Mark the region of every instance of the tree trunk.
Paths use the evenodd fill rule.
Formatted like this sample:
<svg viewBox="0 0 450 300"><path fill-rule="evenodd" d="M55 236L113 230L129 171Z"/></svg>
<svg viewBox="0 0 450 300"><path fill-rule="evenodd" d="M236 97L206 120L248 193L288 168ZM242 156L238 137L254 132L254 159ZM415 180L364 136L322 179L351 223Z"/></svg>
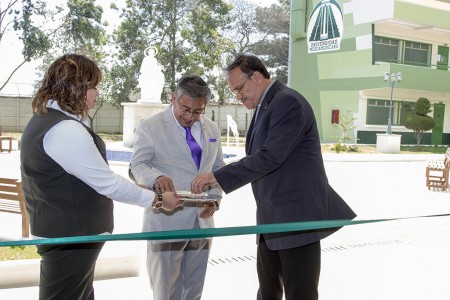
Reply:
<svg viewBox="0 0 450 300"><path fill-rule="evenodd" d="M416 137L418 150L420 151L420 142L423 135L423 131L419 130L420 131L414 131L415 137Z"/></svg>

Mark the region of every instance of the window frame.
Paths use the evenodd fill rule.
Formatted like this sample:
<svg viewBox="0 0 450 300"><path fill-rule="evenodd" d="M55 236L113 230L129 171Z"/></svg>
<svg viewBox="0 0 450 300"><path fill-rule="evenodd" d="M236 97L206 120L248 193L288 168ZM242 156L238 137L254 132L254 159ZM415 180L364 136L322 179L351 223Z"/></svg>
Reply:
<svg viewBox="0 0 450 300"><path fill-rule="evenodd" d="M378 35L374 35L373 46L372 50L373 52L373 58L374 62L393 62L410 65L422 66L427 67L431 67L432 44L425 43L411 40L405 40L399 39ZM387 47L396 47L397 53L395 59L389 57L387 54L385 58L379 55L382 53L383 47L386 49L385 53L388 54L391 52ZM410 56L414 56L414 51L419 58L420 52L417 51L422 51L426 52L426 61L420 60L406 60L406 57Z"/></svg>
<svg viewBox="0 0 450 300"><path fill-rule="evenodd" d="M386 99L368 98L367 100L366 113L366 125L375 126L388 126L389 110L390 100ZM394 100L394 98L392 102L393 104L392 116L391 125L394 126L404 126L404 114L403 103L410 103L414 109L415 101L399 100ZM370 107L375 107L379 109L386 109L382 114L386 114L382 118L380 113L378 111L379 117L375 117L373 112L370 111ZM376 120L383 120L380 122L372 122L371 120ZM383 105L380 105L382 101Z"/></svg>

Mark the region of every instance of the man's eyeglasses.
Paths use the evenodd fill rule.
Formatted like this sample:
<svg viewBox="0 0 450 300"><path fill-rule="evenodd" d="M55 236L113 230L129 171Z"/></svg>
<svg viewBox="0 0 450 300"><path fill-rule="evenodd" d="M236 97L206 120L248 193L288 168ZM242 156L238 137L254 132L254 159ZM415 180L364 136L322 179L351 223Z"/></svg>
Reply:
<svg viewBox="0 0 450 300"><path fill-rule="evenodd" d="M245 85L250 79L252 77L253 73L251 74L250 74L244 82L239 86L235 88L232 92L234 94L237 96L237 95L241 94L243 89Z"/></svg>
<svg viewBox="0 0 450 300"><path fill-rule="evenodd" d="M190 115L195 118L197 118L201 116L201 115L205 113L205 108L201 109L202 110L197 110L191 111L191 109L181 105L177 99L176 103L177 102L179 109L183 115Z"/></svg>

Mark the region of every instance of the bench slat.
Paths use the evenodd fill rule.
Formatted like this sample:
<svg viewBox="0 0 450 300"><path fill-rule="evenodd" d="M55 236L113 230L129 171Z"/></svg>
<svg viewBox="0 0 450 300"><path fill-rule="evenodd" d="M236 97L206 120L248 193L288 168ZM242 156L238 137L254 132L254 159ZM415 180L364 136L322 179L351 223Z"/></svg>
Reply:
<svg viewBox="0 0 450 300"><path fill-rule="evenodd" d="M4 199L10 200L14 200L18 202L19 202L18 196L17 194L13 195L15 194L2 193L0 190L0 201L2 201Z"/></svg>
<svg viewBox="0 0 450 300"><path fill-rule="evenodd" d="M29 237L29 224L27 216L25 209L25 201L23 195L22 186L21 182L16 179L4 178L0 178L0 212L4 212L18 214L22 214L22 237Z"/></svg>

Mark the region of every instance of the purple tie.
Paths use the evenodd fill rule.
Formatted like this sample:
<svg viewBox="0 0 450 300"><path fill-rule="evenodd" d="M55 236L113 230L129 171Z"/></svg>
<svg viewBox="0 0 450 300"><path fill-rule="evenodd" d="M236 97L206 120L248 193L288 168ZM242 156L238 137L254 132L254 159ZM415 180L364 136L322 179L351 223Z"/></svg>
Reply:
<svg viewBox="0 0 450 300"><path fill-rule="evenodd" d="M192 128L188 127L183 128L186 130L186 138L187 144L188 144L191 151L192 156L195 163L197 167L198 170L200 166L201 157L202 155L202 151L198 143L196 142L191 133L191 129Z"/></svg>

